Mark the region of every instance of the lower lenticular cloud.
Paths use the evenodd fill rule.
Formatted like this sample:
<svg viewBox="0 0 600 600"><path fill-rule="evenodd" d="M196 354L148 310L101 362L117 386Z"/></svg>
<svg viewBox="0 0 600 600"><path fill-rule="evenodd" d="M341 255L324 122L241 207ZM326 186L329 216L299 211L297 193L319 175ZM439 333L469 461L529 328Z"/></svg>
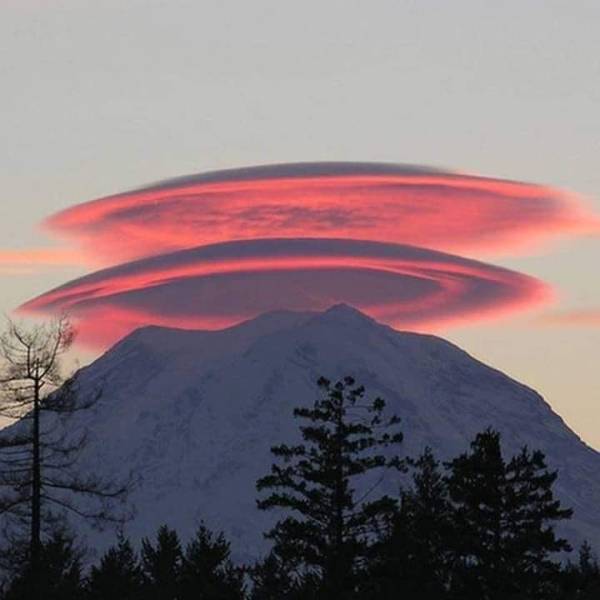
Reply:
<svg viewBox="0 0 600 600"><path fill-rule="evenodd" d="M221 171L168 180L140 189L99 199L70 208L48 219L46 226L55 234L78 241L92 260L108 264L206 244L248 239L314 237L369 240L418 245L445 251L456 251L509 253L523 246L542 241L557 235L600 230L598 219L589 215L573 196L544 186L401 165L369 163L298 163Z"/></svg>
<svg viewBox="0 0 600 600"><path fill-rule="evenodd" d="M542 303L549 298L549 288L533 278L479 262L431 250L402 245L350 240L322 239L268 239L210 245L128 263L100 271L68 283L25 304L21 310L30 313L69 313L77 319L83 342L97 346L110 344L137 327L150 324L197 329L212 329L228 326L266 311L279 309L321 310L339 302L346 302L393 326L405 329L426 329L508 313Z"/></svg>

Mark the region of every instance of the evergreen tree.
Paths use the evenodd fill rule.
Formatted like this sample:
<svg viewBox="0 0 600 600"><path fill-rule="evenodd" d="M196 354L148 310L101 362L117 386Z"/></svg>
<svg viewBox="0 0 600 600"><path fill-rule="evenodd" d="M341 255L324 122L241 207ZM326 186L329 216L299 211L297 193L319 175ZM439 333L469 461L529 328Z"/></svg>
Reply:
<svg viewBox="0 0 600 600"><path fill-rule="evenodd" d="M449 550L453 529L451 505L449 501L446 480L431 450L427 448L416 461L409 461L413 468L412 487L401 494L401 504L390 533L376 550L368 583L368 596L374 599L384 600L404 596L408 598L417 597L423 600L438 600L445 597L451 569L451 556Z"/></svg>
<svg viewBox="0 0 600 600"><path fill-rule="evenodd" d="M551 560L552 553L569 550L567 542L556 537L553 526L558 521L569 518L573 511L561 508L559 501L555 500L552 488L558 474L548 471L543 453L538 451L531 453L526 447L506 464L502 456L499 433L489 430L477 435L471 446L471 450L449 463L448 488L453 505L456 530L453 546L455 561L452 585L454 596L463 599L532 599L548 597L560 566Z"/></svg>
<svg viewBox="0 0 600 600"><path fill-rule="evenodd" d="M359 576L372 544L383 523L396 509L397 503L388 496L371 497L377 486L372 484L370 492L361 495L356 492L356 486L375 470L403 467L398 458L388 459L377 451L401 442L402 435L394 429L400 420L395 417L383 419L385 402L380 398L364 403L364 387L356 385L352 377L333 383L322 377L318 383L323 396L310 408L296 408L293 415L307 421L300 429L304 443L296 446L280 445L271 450L283 463L272 465L271 474L257 481L258 491L270 490L270 495L258 502L259 509L280 508L292 513L278 523L266 536L274 541L274 552L285 564L290 564L303 580L320 580L320 597L342 599L354 597Z"/></svg>
<svg viewBox="0 0 600 600"><path fill-rule="evenodd" d="M230 545L221 533L215 537L203 524L198 528L195 538L187 545L181 568L181 590L179 598L183 600L242 600L244 596L244 575L243 570L234 566L230 559Z"/></svg>
<svg viewBox="0 0 600 600"><path fill-rule="evenodd" d="M42 544L40 551L40 563L37 569L33 570L31 563L24 563L22 571L13 578L2 600L33 600L42 589L44 600L80 600L83 594L82 573L81 563L83 552L76 544L74 537L68 534L64 529L56 530Z"/></svg>
<svg viewBox="0 0 600 600"><path fill-rule="evenodd" d="M584 542L579 551L579 559L577 564L569 564L564 570L561 577L561 594L557 596L562 600L598 600L600 597L600 567L589 543Z"/></svg>
<svg viewBox="0 0 600 600"><path fill-rule="evenodd" d="M144 580L144 590L143 599L148 600L178 600L180 592L181 569L183 557L180 541L176 532L164 525L159 528L156 538L156 545L154 545L146 538L142 540L142 569Z"/></svg>
<svg viewBox="0 0 600 600"><path fill-rule="evenodd" d="M249 574L252 581L252 588L249 598L253 600L307 600L315 596L314 581L304 581L300 578L295 578L292 574L293 566L286 564L275 552L270 552L265 559L249 570Z"/></svg>
<svg viewBox="0 0 600 600"><path fill-rule="evenodd" d="M585 542L580 549L578 569L578 593L577 600L598 600L600 597L600 567L589 543Z"/></svg>
<svg viewBox="0 0 600 600"><path fill-rule="evenodd" d="M87 586L89 600L142 600L142 587L143 581L141 568L135 552L129 540L119 536L118 544L107 551L102 557L98 566L93 566L90 573Z"/></svg>

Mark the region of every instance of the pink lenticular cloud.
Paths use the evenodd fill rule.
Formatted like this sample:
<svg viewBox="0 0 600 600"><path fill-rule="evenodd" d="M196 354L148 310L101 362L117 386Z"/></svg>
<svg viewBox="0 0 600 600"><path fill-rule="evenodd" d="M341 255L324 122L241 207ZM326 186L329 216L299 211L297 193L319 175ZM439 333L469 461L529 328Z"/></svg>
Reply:
<svg viewBox="0 0 600 600"><path fill-rule="evenodd" d="M326 239L268 239L210 245L128 263L100 271L71 282L28 302L20 309L24 312L48 314L68 312L78 321L82 342L99 347L106 346L137 327L150 324L197 329L221 328L270 310L322 310L340 302L349 303L378 319L402 329L429 329L494 317L543 304L551 297L548 287L531 277L475 261L422 248L365 241Z"/></svg>
<svg viewBox="0 0 600 600"><path fill-rule="evenodd" d="M70 208L50 218L45 225L55 234L77 241L92 261L108 264L208 244L246 239L314 237L369 240L417 245L440 250L505 254L561 235L600 232L600 221L589 213L574 196L545 186L400 165L361 163L298 163L214 172L164 181L144 188L96 200Z"/></svg>
<svg viewBox="0 0 600 600"><path fill-rule="evenodd" d="M600 219L588 212L575 196L544 186L410 166L364 163L298 163L214 172L163 181L143 188L77 205L48 219L45 225L55 234L75 242L81 248L77 256L98 265L116 265L71 282L23 304L21 312L47 315L68 312L78 321L83 342L101 349L139 326L156 325L198 329L218 329L271 310L321 310L343 301L397 328L431 330L501 316L544 304L553 296L548 286L531 277L444 252L510 253L561 236L600 232Z"/></svg>

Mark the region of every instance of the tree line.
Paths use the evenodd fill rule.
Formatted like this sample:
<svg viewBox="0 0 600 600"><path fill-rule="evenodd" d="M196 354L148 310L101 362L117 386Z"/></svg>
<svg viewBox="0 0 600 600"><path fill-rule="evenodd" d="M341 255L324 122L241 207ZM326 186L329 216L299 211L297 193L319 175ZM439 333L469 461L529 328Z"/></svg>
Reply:
<svg viewBox="0 0 600 600"><path fill-rule="evenodd" d="M13 329L0 345L7 365L2 404L24 415L19 427L0 440L0 488L4 489L0 511L7 516L2 557L5 579L0 600L142 599L157 600L270 600L379 599L403 598L472 600L588 600L600 598L600 568L588 543L580 547L577 559L564 560L573 549L554 529L573 514L553 496L557 472L550 470L542 452L525 447L512 457L504 457L500 434L491 428L477 434L463 454L441 463L430 448L414 459L402 457L401 419L387 413L383 398L368 399L364 388L350 376L334 383L321 377L319 399L311 406L294 409L302 441L273 447L274 462L269 472L257 482L257 508L264 511L277 510L280 518L265 536L270 542L270 552L253 565L235 565L226 536L201 525L196 532L181 532L189 542L184 546L177 532L163 525L152 539L143 539L139 550L122 534L96 564L88 568L85 552L61 515L68 510L80 517L121 522L112 505L126 493L126 486L75 473L73 455L82 445L54 435L55 427L43 428L42 411L59 406L66 415L77 409L70 384L57 391L56 359L68 344L69 330L55 329L38 329L32 337ZM85 510L69 499L73 495L101 501L101 510ZM382 493L381 481L391 477L397 484L395 493ZM53 489L59 489L60 512L53 511ZM41 392L40 381L49 388L46 396Z"/></svg>

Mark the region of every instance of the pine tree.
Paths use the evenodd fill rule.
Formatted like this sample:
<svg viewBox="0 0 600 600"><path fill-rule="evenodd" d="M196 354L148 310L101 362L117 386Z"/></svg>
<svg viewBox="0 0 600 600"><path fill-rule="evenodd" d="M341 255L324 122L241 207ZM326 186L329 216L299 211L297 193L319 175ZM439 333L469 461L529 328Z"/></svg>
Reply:
<svg viewBox="0 0 600 600"><path fill-rule="evenodd" d="M274 552L270 552L265 559L257 563L248 571L252 582L252 589L249 596L250 600L307 600L314 596L314 590L312 590L309 582L300 581L292 576L292 566L287 564Z"/></svg>
<svg viewBox="0 0 600 600"><path fill-rule="evenodd" d="M181 579L180 596L181 600L244 600L244 575L243 570L234 566L230 558L230 545L221 534L215 536L202 524L198 529L194 538L186 548L181 567Z"/></svg>
<svg viewBox="0 0 600 600"><path fill-rule="evenodd" d="M396 417L384 419L385 402L380 398L364 403L364 387L356 385L352 377L333 384L323 377L317 382L323 396L310 408L296 408L293 414L307 422L300 429L304 443L296 446L281 445L272 448L273 454L283 462L272 465L271 474L257 481L258 491L271 490L270 496L258 501L259 509L279 508L290 512L266 536L274 542L274 552L284 563L292 565L301 579L319 579L321 598L354 598L360 573L375 538L383 523L396 509L396 502L388 496L372 498L377 486L361 496L355 487L374 471L403 467L398 458L388 459L377 451L401 442L402 435L394 429L399 421Z"/></svg>
<svg viewBox="0 0 600 600"><path fill-rule="evenodd" d="M390 533L377 550L369 580L369 597L380 600L396 598L400 596L415 597L424 600L439 600L445 597L447 586L450 578L451 560L449 549L453 532L452 512L448 496L447 486L441 467L428 447L416 461L409 461L413 468L412 487L401 494L401 504Z"/></svg>
<svg viewBox="0 0 600 600"><path fill-rule="evenodd" d="M93 566L88 579L87 588L89 600L142 600L142 588L143 580L142 573L138 558L129 540L120 535L117 545L110 548L102 557L98 566Z"/></svg>
<svg viewBox="0 0 600 600"><path fill-rule="evenodd" d="M560 566L551 559L552 554L570 549L566 541L556 537L553 527L556 522L570 518L572 511L561 507L560 502L554 499L552 488L557 476L555 472L548 471L543 454L538 451L531 453L526 447L506 464L502 456L499 433L488 429L476 436L469 451L449 463L448 488L453 505L456 528L453 547L456 565L452 583L453 593L461 599L531 599L547 597L552 583L555 579Z"/></svg>
<svg viewBox="0 0 600 600"><path fill-rule="evenodd" d="M561 575L561 594L557 596L562 600L598 600L600 597L600 566L588 542L584 542L579 551L579 558L576 564L568 564Z"/></svg>
<svg viewBox="0 0 600 600"><path fill-rule="evenodd" d="M577 600L598 600L600 597L600 566L596 557L593 552L589 543L585 542L582 546L579 553L579 558L578 571L579 575Z"/></svg>
<svg viewBox="0 0 600 600"><path fill-rule="evenodd" d="M3 600L33 600L42 589L44 600L80 600L83 596L82 569L81 565L83 552L77 545L74 537L63 529L57 529L43 542L40 551L40 564L37 570L33 570L31 563L24 563L21 573L17 574L9 585L7 591L3 596Z"/></svg>
<svg viewBox="0 0 600 600"><path fill-rule="evenodd" d="M183 555L180 541L176 532L164 525L158 529L155 546L146 537L142 541L142 568L144 580L144 591L143 598L149 600L178 600L181 586L181 570Z"/></svg>

